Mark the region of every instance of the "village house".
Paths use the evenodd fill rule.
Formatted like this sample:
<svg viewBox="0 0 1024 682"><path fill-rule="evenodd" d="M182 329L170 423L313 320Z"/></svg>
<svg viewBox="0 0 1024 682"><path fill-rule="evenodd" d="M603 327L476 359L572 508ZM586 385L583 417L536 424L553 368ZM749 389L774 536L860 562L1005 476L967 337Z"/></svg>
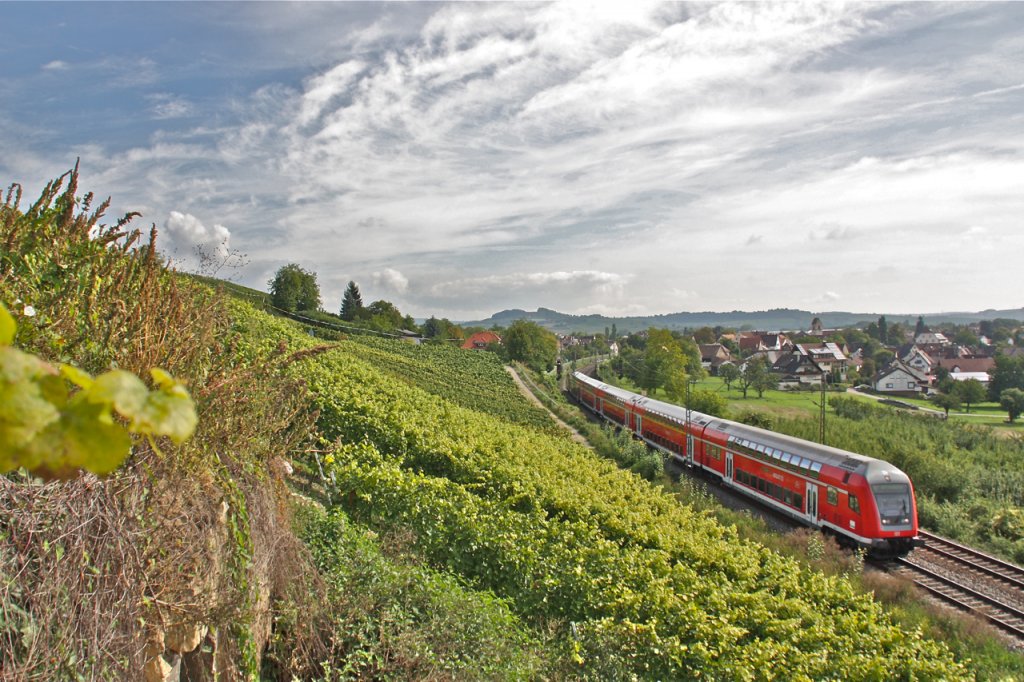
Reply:
<svg viewBox="0 0 1024 682"><path fill-rule="evenodd" d="M464 341L460 348L474 350L485 350L491 344L501 344L502 341L499 335L491 331L481 331L473 334Z"/></svg>
<svg viewBox="0 0 1024 682"><path fill-rule="evenodd" d="M953 349L953 344L945 335L940 332L933 332L926 330L921 333L916 335L913 341L914 346L925 352L934 358L945 354Z"/></svg>
<svg viewBox="0 0 1024 682"><path fill-rule="evenodd" d="M846 354L840 346L833 342L797 344L795 349L802 354L807 354L823 372L834 375L841 381L845 381L848 367L848 359Z"/></svg>
<svg viewBox="0 0 1024 682"><path fill-rule="evenodd" d="M951 344L951 342L945 335L940 332L923 331L914 338L914 343L919 346L946 346Z"/></svg>
<svg viewBox="0 0 1024 682"><path fill-rule="evenodd" d="M740 350L744 354L762 351L777 351L789 349L793 347L793 343L785 334L776 332L742 332L738 334L736 340Z"/></svg>
<svg viewBox="0 0 1024 682"><path fill-rule="evenodd" d="M987 386L990 380L991 371L995 368L995 359L990 357L963 357L961 358L944 358L939 360L937 366L942 367L950 372L950 377L956 380L976 379Z"/></svg>
<svg viewBox="0 0 1024 682"><path fill-rule="evenodd" d="M930 385L930 377L907 365L898 359L895 360L876 374L872 380L872 387L877 393L913 397L921 395Z"/></svg>
<svg viewBox="0 0 1024 682"><path fill-rule="evenodd" d="M770 367L772 371L780 376L780 387L794 387L800 385L820 385L823 375L834 376L841 381L845 381L848 367L848 359L845 353L835 342L825 342L815 343L796 344L789 352L781 352Z"/></svg>
<svg viewBox="0 0 1024 682"><path fill-rule="evenodd" d="M718 368L727 363L731 363L732 359L730 351L723 345L719 343L713 344L698 344L701 356L701 363L703 368L710 371L713 374L717 374Z"/></svg>
<svg viewBox="0 0 1024 682"><path fill-rule="evenodd" d="M562 335L558 337L561 348L566 349L564 348L587 346L593 344L596 338L594 335Z"/></svg>
<svg viewBox="0 0 1024 682"><path fill-rule="evenodd" d="M786 353L780 352L779 356L770 368L771 372L778 376L778 385L779 389L794 388L802 384L807 385L820 385L823 374L821 368L817 366L810 356L794 350Z"/></svg>
<svg viewBox="0 0 1024 682"><path fill-rule="evenodd" d="M899 349L897 356L903 363L923 374L931 374L937 363L931 356L916 345L908 345Z"/></svg>

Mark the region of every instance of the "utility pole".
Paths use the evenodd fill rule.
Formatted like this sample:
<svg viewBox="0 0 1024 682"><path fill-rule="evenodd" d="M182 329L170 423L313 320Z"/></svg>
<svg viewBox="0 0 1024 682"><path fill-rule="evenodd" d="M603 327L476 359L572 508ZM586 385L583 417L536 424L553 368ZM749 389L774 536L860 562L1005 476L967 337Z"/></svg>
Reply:
<svg viewBox="0 0 1024 682"><path fill-rule="evenodd" d="M691 410L690 406L691 398L691 387L698 381L688 374L686 378L685 391L685 422L686 444L686 458L691 464L693 461L693 455L692 450L693 440L690 432L691 420Z"/></svg>
<svg viewBox="0 0 1024 682"><path fill-rule="evenodd" d="M823 370L821 377L820 407L819 430L819 441L821 444L825 444L825 429L826 407L826 372Z"/></svg>

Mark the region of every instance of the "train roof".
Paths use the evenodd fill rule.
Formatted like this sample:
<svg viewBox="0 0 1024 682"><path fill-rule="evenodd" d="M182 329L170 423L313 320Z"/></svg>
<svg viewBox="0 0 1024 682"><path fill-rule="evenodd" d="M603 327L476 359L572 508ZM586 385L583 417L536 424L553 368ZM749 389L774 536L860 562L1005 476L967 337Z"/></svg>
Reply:
<svg viewBox="0 0 1024 682"><path fill-rule="evenodd" d="M865 474L870 463L878 460L860 454L809 441L730 420L718 419L710 424L710 428L726 434L729 440L745 447L763 452L767 449L779 451L825 465L832 466L853 473Z"/></svg>
<svg viewBox="0 0 1024 682"><path fill-rule="evenodd" d="M625 403L642 407L646 412L654 414L682 424L686 423L686 409L680 406L639 395L626 390L599 381L579 372L573 374L586 383L620 399ZM695 410L690 410L690 422L705 426L714 420L715 418Z"/></svg>
<svg viewBox="0 0 1024 682"><path fill-rule="evenodd" d="M872 483L881 482L906 482L910 479L896 467L882 460L737 422L710 416L691 410L691 422L713 429L726 435L729 441L750 449L770 454L774 452L785 453L820 464L863 475ZM644 397L617 387L611 386L576 371L575 376L584 382L620 399L624 402L639 406L648 411L685 423L686 410L679 406Z"/></svg>

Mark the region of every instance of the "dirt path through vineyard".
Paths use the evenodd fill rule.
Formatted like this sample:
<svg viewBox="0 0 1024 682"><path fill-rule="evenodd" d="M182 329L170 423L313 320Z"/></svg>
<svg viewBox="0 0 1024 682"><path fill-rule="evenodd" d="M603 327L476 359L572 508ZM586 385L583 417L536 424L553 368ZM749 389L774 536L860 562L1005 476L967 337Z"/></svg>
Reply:
<svg viewBox="0 0 1024 682"><path fill-rule="evenodd" d="M589 447L588 441L577 431L572 427L566 423L544 405L542 401L533 393L512 366L506 366L505 368L512 377L521 393L529 400L546 411L556 423L570 432L574 441Z"/></svg>

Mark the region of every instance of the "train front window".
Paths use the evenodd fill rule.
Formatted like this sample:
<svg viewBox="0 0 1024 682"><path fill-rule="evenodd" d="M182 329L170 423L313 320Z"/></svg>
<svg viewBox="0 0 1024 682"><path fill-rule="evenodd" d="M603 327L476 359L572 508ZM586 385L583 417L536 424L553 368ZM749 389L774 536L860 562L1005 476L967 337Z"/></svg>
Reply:
<svg viewBox="0 0 1024 682"><path fill-rule="evenodd" d="M911 524L911 517L912 504L909 486L904 483L884 483L872 485L872 489L883 526L906 525Z"/></svg>

